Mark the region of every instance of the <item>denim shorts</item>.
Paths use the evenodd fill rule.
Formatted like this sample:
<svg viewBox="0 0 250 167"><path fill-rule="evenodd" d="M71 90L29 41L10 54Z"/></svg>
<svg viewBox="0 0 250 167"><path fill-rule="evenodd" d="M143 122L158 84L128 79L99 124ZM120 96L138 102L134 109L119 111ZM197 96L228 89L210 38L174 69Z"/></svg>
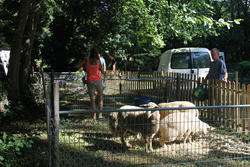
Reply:
<svg viewBox="0 0 250 167"><path fill-rule="evenodd" d="M103 85L102 81L96 81L88 83L88 92L95 92L95 90L99 91L103 91L104 88Z"/></svg>

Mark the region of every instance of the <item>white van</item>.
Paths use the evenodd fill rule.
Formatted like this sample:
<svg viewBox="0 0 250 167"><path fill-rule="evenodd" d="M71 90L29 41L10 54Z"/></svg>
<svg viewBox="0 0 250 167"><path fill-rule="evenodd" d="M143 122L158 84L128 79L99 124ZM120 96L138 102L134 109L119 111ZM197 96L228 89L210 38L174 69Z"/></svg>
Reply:
<svg viewBox="0 0 250 167"><path fill-rule="evenodd" d="M199 75L199 77L204 77L208 74L210 63L213 61L210 52L210 50L206 48L201 48L191 47L189 48L181 48L168 50L166 51L160 56L158 70L160 72L164 71L165 72L171 72L182 73Z"/></svg>

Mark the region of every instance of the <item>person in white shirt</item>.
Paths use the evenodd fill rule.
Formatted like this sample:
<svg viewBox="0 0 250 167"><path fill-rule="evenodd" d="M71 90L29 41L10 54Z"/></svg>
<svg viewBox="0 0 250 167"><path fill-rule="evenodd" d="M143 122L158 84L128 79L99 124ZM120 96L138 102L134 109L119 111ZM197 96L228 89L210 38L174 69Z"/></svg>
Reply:
<svg viewBox="0 0 250 167"><path fill-rule="evenodd" d="M104 57L99 54L100 62L104 71L105 73L106 71L106 62L104 58ZM105 79L103 74L101 74L102 79L103 83L102 81L103 85L103 90L105 87Z"/></svg>
<svg viewBox="0 0 250 167"><path fill-rule="evenodd" d="M104 58L102 58L104 57L99 54L100 60L102 66L104 71L106 71L106 63Z"/></svg>

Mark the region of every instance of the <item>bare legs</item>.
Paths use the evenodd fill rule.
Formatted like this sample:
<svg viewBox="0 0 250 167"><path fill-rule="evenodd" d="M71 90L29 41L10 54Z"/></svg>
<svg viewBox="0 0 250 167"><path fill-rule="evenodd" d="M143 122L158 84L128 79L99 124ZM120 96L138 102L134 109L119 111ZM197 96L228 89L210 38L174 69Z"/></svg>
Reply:
<svg viewBox="0 0 250 167"><path fill-rule="evenodd" d="M90 99L91 105L92 110L96 110L95 97L95 92L89 92ZM98 95L97 93L99 104L99 109L102 110L103 110L103 91L98 91ZM96 113L93 114L93 118L95 121L96 117ZM98 118L102 118L102 113L99 113Z"/></svg>
<svg viewBox="0 0 250 167"><path fill-rule="evenodd" d="M103 110L103 91L98 91L98 95L99 107L100 110ZM99 113L99 116L97 117L102 118L102 113Z"/></svg>

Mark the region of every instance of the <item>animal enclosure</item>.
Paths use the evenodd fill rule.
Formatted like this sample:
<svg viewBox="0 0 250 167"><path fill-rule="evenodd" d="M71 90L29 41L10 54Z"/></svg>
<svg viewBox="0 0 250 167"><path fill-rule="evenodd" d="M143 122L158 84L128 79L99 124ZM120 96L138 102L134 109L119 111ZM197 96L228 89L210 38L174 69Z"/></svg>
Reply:
<svg viewBox="0 0 250 167"><path fill-rule="evenodd" d="M48 130L50 160L49 166L157 166L220 166L249 166L250 152L250 141L249 132L250 128L249 111L249 103L250 97L249 90L239 85L238 90L232 89L232 91L223 83L221 88L214 83L209 83L209 91L215 94L221 90L225 92L226 103L216 100L222 96L201 102L195 101L192 97L192 90L198 85L199 81L193 76L189 76L172 74L120 73L122 74L108 75L105 78L104 105L104 111L91 111L86 87L78 84L74 80L64 81L59 85L56 79L50 92L52 101L47 102ZM153 151L145 152L145 143L141 136L131 132L126 134L125 138L131 147L125 147L122 143L119 137L114 137L109 126L110 121L109 116L111 112L137 112L150 111L150 112L167 110L171 111L176 110L189 110L194 109L199 110L199 120L214 128L214 129L205 134L194 131L187 136L192 140L189 142L183 142L185 134L179 135L175 140L166 142L163 147L160 143L161 136L160 132L153 138ZM189 101L197 105L196 107L168 108L148 108L129 110L119 110L120 107L126 105L134 105L134 97L147 97L157 104L164 102L179 101ZM192 129L198 129L198 125L197 120L181 119L177 117L168 122L181 126L192 122ZM93 112L102 112L106 119L97 121L90 119ZM145 130L150 125L146 122L140 122L139 124L145 126ZM167 122L160 122L160 126L165 126ZM213 103L224 106L212 106ZM137 123L132 125L138 127ZM235 94L235 98L231 96Z"/></svg>

